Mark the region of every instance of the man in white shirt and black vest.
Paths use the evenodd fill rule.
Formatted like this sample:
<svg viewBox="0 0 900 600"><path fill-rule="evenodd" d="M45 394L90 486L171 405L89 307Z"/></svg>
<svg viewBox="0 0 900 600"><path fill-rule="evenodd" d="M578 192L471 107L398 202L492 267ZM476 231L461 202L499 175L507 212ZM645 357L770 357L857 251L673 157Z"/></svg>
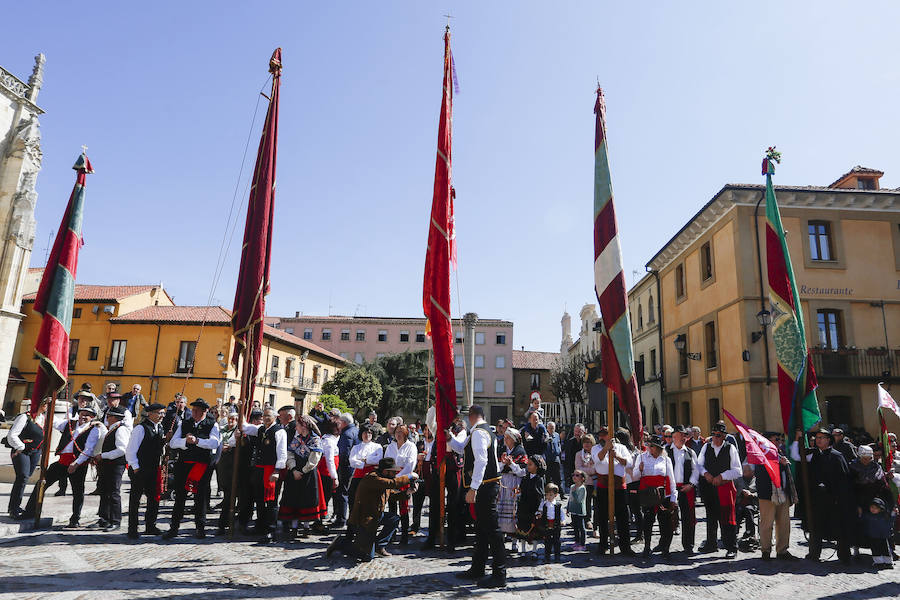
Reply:
<svg viewBox="0 0 900 600"><path fill-rule="evenodd" d="M158 490L160 490L160 464L164 443L164 433L161 423L166 409L161 403L153 403L146 408L143 419L132 431L126 450L126 455L131 483L129 498L129 508L128 537L136 540L139 536L138 530L139 510L141 497L145 496L147 500L144 534L149 535L158 535L162 533L156 526L159 503Z"/></svg>
<svg viewBox="0 0 900 600"><path fill-rule="evenodd" d="M43 439L43 427L46 410L49 399L40 402L36 417L32 418L29 409L22 413L15 418L4 442L11 450L11 460L15 473L15 478L10 495L8 510L10 516L15 519L19 519L25 512L20 508L25 485L40 462Z"/></svg>
<svg viewBox="0 0 900 600"><path fill-rule="evenodd" d="M480 579L477 584L481 587L502 588L506 586L506 559L503 535L499 528L497 505L500 477L496 448L496 438L484 418L484 409L478 405L471 405L469 409L468 417L470 426L470 433L465 445L464 464L464 475L467 489L465 500L467 504L474 504L475 512L475 544L472 563L469 569L457 576L464 579ZM489 552L492 556L492 576L483 579Z"/></svg>
<svg viewBox="0 0 900 600"><path fill-rule="evenodd" d="M106 414L109 427L101 445L98 468L98 486L100 493L99 521L91 528L102 529L108 532L120 529L122 512L121 505L121 486L122 478L126 465L125 453L130 435L130 431L123 420L127 411L123 406L109 407Z"/></svg>
<svg viewBox="0 0 900 600"><path fill-rule="evenodd" d="M170 529L164 534L163 539L170 539L177 536L184 512L187 490L193 491L196 530L195 537L199 539L205 539L206 516L210 492L210 481L213 470L210 466L212 455L217 451L220 441L220 436L218 426L214 418L208 414L209 406L203 399L199 398L191 403L191 415L180 422L169 444L170 448L181 451L175 466L174 492L175 502L172 513Z"/></svg>
<svg viewBox="0 0 900 600"><path fill-rule="evenodd" d="M733 481L742 476L741 462L735 444L725 442L727 434L724 423L718 422L713 428L713 437L702 447L698 457L698 465L700 476L700 490L707 513L707 539L698 550L702 553L716 552L718 548L717 526L721 527L723 541L726 551L726 558L735 558L737 553L735 501L737 492Z"/></svg>
<svg viewBox="0 0 900 600"><path fill-rule="evenodd" d="M667 448L672 460L678 496L678 505L680 513L683 548L686 555L693 554L695 539L696 517L696 490L700 475L696 453L687 444L691 434L683 425L676 425L672 434L673 442Z"/></svg>
<svg viewBox="0 0 900 600"><path fill-rule="evenodd" d="M263 410L262 425L244 424L242 430L247 437L256 437L256 441L252 446L250 478L250 484L257 508L257 517L255 532L264 535L264 542L273 541L277 518L277 484L280 471L286 468L287 452L287 435L281 424L276 421L276 411L270 407Z"/></svg>

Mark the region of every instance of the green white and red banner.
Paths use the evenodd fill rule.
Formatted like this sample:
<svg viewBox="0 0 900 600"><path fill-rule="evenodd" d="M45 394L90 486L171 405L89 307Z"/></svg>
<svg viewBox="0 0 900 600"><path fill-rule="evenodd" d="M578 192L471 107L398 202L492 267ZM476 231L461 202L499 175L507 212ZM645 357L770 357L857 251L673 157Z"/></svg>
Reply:
<svg viewBox="0 0 900 600"><path fill-rule="evenodd" d="M53 396L65 388L67 381L71 323L74 303L74 293L79 251L83 244L82 229L86 175L94 172L86 154L82 153L73 167L77 174L75 184L46 265L32 310L43 316L34 351L40 359L32 394L31 413L35 416L43 398Z"/></svg>
<svg viewBox="0 0 900 600"><path fill-rule="evenodd" d="M798 426L804 431L808 431L821 420L816 395L817 381L807 346L802 309L797 289L790 256L772 181L776 162L780 162L780 154L773 147L768 149L762 164L762 174L766 176L766 244L768 283L772 317L772 333L778 366L778 380L780 404L785 434L789 434ZM796 424L797 402L802 421Z"/></svg>

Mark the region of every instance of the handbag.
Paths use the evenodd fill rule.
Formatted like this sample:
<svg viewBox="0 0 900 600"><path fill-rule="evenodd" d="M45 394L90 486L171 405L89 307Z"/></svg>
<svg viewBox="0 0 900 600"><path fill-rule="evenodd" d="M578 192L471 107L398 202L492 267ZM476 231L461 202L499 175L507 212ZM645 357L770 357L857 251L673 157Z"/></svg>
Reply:
<svg viewBox="0 0 900 600"><path fill-rule="evenodd" d="M778 505L787 504L788 500L787 496L783 488L779 488L772 485L772 491L771 500L773 504Z"/></svg>
<svg viewBox="0 0 900 600"><path fill-rule="evenodd" d="M640 489L638 493L639 497L639 503L642 508L652 508L661 505L665 498L665 489L661 486Z"/></svg>

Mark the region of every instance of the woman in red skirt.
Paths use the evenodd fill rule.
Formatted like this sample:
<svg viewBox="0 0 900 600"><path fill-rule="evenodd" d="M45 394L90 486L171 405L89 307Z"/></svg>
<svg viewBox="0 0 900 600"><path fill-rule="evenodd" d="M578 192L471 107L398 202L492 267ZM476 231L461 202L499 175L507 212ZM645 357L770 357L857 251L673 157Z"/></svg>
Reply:
<svg viewBox="0 0 900 600"><path fill-rule="evenodd" d="M677 491L672 463L664 449L664 443L661 436L655 435L650 438L646 451L640 454L633 469L633 479L639 482L639 496L643 514L642 524L644 543L643 558L649 558L653 550L658 550L666 560L670 555L669 549L673 536L673 518L677 510ZM657 547L651 551L651 535L654 520L658 520L660 531L660 541Z"/></svg>
<svg viewBox="0 0 900 600"><path fill-rule="evenodd" d="M313 529L318 532L324 532L321 522L326 513L326 506L322 483L316 466L322 456L320 433L314 420L307 415L300 415L296 421L296 434L288 445L288 457L286 467L287 472L278 517L289 531L288 539L296 536L305 537L308 533L309 523L315 523Z"/></svg>

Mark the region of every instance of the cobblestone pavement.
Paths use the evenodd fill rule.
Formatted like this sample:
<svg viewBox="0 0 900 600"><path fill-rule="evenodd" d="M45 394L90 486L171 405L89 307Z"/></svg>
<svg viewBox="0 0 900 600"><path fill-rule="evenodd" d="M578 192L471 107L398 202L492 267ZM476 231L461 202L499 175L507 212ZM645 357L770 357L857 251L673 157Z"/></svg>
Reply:
<svg viewBox="0 0 900 600"><path fill-rule="evenodd" d="M900 568L878 572L863 564L842 568L829 549L822 554L831 560L823 564L762 562L756 553L739 553L737 560L724 560L724 552L664 563L658 557L650 561L591 556L569 551L565 541L562 563L546 565L530 559L511 559L506 591L481 591L452 577L469 566L470 551L464 550L451 555L441 551L413 552L423 539L417 537L406 551L395 545L390 548L393 556L359 564L343 558L324 559L324 551L331 537L311 538L306 541L265 546L247 538L229 542L218 538L194 540L192 523L184 523L181 536L169 544L156 537L133 542L124 535L60 529L9 539L0 545L0 600L121 598L158 599L252 598L256 599L307 598L452 598L473 595L488 598L587 598L599 593L620 600L635 598L693 598L748 599L813 598L846 600L900 597ZM47 512L63 524L69 515L71 496L59 497L48 496ZM96 514L97 496L89 496L85 505L83 523L90 524ZM801 531L794 529L792 553L803 556L807 552ZM1 484L0 506L6 507L10 485ZM161 518L161 529L167 528L168 507ZM677 535L672 550L681 549ZM697 538L703 539L701 522Z"/></svg>

